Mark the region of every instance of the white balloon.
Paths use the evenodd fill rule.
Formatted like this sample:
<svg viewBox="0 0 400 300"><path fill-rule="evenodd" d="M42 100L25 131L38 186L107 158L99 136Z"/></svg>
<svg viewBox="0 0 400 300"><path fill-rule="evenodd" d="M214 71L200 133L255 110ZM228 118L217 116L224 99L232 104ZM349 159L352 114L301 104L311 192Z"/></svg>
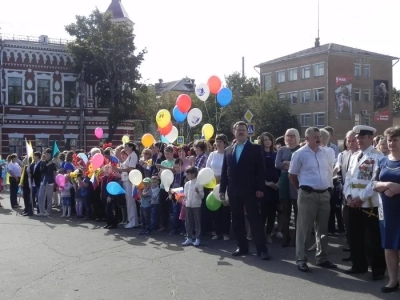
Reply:
<svg viewBox="0 0 400 300"><path fill-rule="evenodd" d="M167 193L170 189L171 184L173 183L174 177L174 176L171 170L166 169L162 171L161 174L160 178L166 192L167 190Z"/></svg>
<svg viewBox="0 0 400 300"><path fill-rule="evenodd" d="M206 168L201 169L197 177L197 185L203 186L210 182L214 177L214 173L212 169L208 167L204 167Z"/></svg>
<svg viewBox="0 0 400 300"><path fill-rule="evenodd" d="M206 101L208 98L210 94L210 90L207 84L203 83L201 83L196 86L195 91L196 96L202 101Z"/></svg>
<svg viewBox="0 0 400 300"><path fill-rule="evenodd" d="M141 183L143 178L142 174L139 170L135 169L129 172L129 180L133 185L137 186Z"/></svg>
<svg viewBox="0 0 400 300"><path fill-rule="evenodd" d="M201 123L202 119L202 112L201 110L197 108L194 108L190 110L187 117L187 121L190 127L194 127Z"/></svg>
<svg viewBox="0 0 400 300"><path fill-rule="evenodd" d="M164 137L168 140L169 143L173 143L177 138L179 133L178 134L178 129L174 126L173 125L171 132Z"/></svg>

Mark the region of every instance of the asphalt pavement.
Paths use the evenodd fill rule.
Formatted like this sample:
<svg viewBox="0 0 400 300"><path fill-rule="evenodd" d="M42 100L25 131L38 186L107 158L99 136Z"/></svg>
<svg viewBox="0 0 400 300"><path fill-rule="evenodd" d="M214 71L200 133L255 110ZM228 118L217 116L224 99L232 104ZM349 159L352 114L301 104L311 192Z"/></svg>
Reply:
<svg viewBox="0 0 400 300"><path fill-rule="evenodd" d="M53 210L52 217L24 217L16 210L11 210L8 195L1 195L5 198L1 202L4 207L0 209L0 300L23 299L57 300L68 299L90 300L129 299L140 300L188 299L199 300L208 299L237 300L280 299L284 300L359 299L400 299L400 292L389 295L381 294L380 289L387 281L373 282L370 273L357 276L349 276L342 272L351 265L340 260L348 254L341 251L345 237L329 237L330 261L340 264L338 270L326 270L315 266L314 253L309 254L311 273L302 273L297 270L294 260L294 248L282 248L279 239L269 246L271 261L262 261L254 254L255 248L251 247L253 255L235 258L230 255L235 248L235 241L213 241L208 237L203 238L201 247L182 247L183 238L179 236L170 236L166 233L155 233L148 237L138 235L139 229L125 229L107 230L102 228L103 223L85 222L75 219L61 219L59 210Z"/></svg>

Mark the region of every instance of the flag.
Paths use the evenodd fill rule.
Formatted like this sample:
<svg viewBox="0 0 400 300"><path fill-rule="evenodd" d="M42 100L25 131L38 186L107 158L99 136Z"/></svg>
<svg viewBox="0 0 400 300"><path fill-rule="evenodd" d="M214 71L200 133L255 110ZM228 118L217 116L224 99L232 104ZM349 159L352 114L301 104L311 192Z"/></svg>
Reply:
<svg viewBox="0 0 400 300"><path fill-rule="evenodd" d="M60 152L59 148L57 144L56 140L53 141L52 152L52 158L55 158Z"/></svg>
<svg viewBox="0 0 400 300"><path fill-rule="evenodd" d="M28 144L28 141L25 139L27 154L28 159L30 157L34 158L33 157L33 148L30 141Z"/></svg>

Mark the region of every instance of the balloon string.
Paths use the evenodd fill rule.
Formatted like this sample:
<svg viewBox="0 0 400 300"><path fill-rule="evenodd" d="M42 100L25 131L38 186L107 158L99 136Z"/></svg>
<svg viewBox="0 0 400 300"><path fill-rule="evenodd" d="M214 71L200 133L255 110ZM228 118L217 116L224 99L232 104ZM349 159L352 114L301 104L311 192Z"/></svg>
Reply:
<svg viewBox="0 0 400 300"><path fill-rule="evenodd" d="M215 115L216 119L216 129L217 133L219 131L218 118L218 108L217 99L217 95L215 95L215 103L216 117Z"/></svg>
<svg viewBox="0 0 400 300"><path fill-rule="evenodd" d="M189 128L186 139L188 142L189 140L191 129L190 125Z"/></svg>
<svg viewBox="0 0 400 300"><path fill-rule="evenodd" d="M209 121L211 122L211 120L209 112L205 101L204 103L206 110Z"/></svg>

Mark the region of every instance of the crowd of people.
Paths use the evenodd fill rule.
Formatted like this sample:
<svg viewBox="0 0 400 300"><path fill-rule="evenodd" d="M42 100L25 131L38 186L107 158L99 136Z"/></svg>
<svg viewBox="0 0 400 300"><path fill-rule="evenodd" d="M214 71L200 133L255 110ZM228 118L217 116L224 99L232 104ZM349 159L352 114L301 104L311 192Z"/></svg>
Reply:
<svg viewBox="0 0 400 300"><path fill-rule="evenodd" d="M338 266L329 260L328 237L332 235L345 235L348 247L343 250L351 254L342 260L352 262L352 267L344 272L348 274L366 273L371 265L372 280L382 280L388 270L389 282L380 290L385 294L399 289L400 217L400 127L388 128L382 136L375 136L376 130L370 126L358 125L348 132L344 140L343 151L329 140L335 135L332 127L321 128L311 127L306 130L304 143L297 129L288 129L284 136L275 138L268 132L263 132L253 144L248 138L247 123L237 122L233 127L234 140L230 143L225 135L218 133L213 141L197 140L188 145L174 146L159 142L139 152L136 144L129 142L114 148L106 144L104 149L94 148L86 155L90 158L101 152L105 159L99 175L90 177L86 166L78 158L79 152L67 151L52 157L52 148L43 153L35 152L32 158L26 157L21 161L16 154L8 155L6 168L9 176L11 206L19 209L18 190L22 192L24 203L23 215L43 217L52 215L53 208L62 208L62 216L104 221L106 229L116 229L119 224L127 229L141 227L140 235L148 235L155 231L184 236L183 246L200 246L202 236L212 234L212 240L228 240L234 235L238 247L231 255L240 256L249 254L249 240L254 241L258 255L263 260L270 259L267 245L273 243L272 236L282 240L282 247L295 247L297 270L309 272L307 253L315 251L316 265L334 270ZM219 185L219 198L223 205L215 212L207 209L206 198L213 190L196 183L197 175L205 167L211 168ZM162 170L171 170L175 176L170 188L164 186L159 179ZM142 183L134 187L129 179L129 171L139 169L143 176ZM112 181L122 186L126 194L116 196L109 193L107 186ZM56 179L61 173L65 178L65 185L57 186ZM290 230L292 212L294 216L294 236ZM173 192L181 187L183 194Z"/></svg>

